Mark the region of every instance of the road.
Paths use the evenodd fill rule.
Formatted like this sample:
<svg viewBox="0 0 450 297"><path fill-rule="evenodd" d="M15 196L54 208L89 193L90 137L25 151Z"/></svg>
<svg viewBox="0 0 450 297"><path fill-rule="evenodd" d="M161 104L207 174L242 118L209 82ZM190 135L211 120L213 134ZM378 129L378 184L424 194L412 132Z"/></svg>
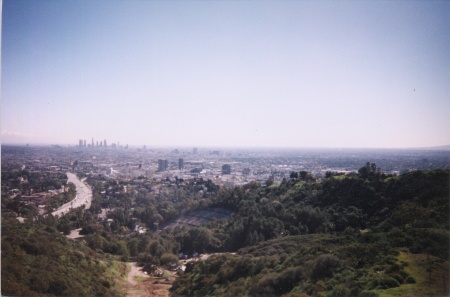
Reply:
<svg viewBox="0 0 450 297"><path fill-rule="evenodd" d="M90 208L92 200L92 191L89 186L82 181L73 173L67 172L66 174L68 178L67 183L73 183L76 188L76 197L69 202L63 205L53 212L52 211L53 216L60 216L68 212L72 208L76 208L85 205L85 209Z"/></svg>

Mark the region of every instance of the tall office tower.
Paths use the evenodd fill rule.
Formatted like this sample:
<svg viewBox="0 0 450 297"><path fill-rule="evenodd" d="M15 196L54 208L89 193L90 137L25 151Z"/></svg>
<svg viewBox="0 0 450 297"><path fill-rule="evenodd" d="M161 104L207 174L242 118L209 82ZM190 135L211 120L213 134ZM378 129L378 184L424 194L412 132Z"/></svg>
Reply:
<svg viewBox="0 0 450 297"><path fill-rule="evenodd" d="M168 160L164 160L160 159L158 161L158 171L164 171L168 169Z"/></svg>
<svg viewBox="0 0 450 297"><path fill-rule="evenodd" d="M185 169L184 168L184 162L183 158L179 158L178 163L179 170Z"/></svg>
<svg viewBox="0 0 450 297"><path fill-rule="evenodd" d="M94 138L92 136L91 146L94 147Z"/></svg>
<svg viewBox="0 0 450 297"><path fill-rule="evenodd" d="M231 174L231 166L228 164L224 164L222 167L222 174L226 175L227 174Z"/></svg>
<svg viewBox="0 0 450 297"><path fill-rule="evenodd" d="M96 147L98 147L99 146L98 139L96 142Z"/></svg>
<svg viewBox="0 0 450 297"><path fill-rule="evenodd" d="M197 154L197 148L193 148L193 154Z"/></svg>
<svg viewBox="0 0 450 297"><path fill-rule="evenodd" d="M104 146L107 147L107 142L105 138L104 142Z"/></svg>
<svg viewBox="0 0 450 297"><path fill-rule="evenodd" d="M84 140L84 147L86 147L86 140Z"/></svg>
<svg viewBox="0 0 450 297"><path fill-rule="evenodd" d="M100 142L100 147L104 146L103 145L103 142L101 140Z"/></svg>
<svg viewBox="0 0 450 297"><path fill-rule="evenodd" d="M82 147L83 145L83 140L81 139L79 139L79 147Z"/></svg>

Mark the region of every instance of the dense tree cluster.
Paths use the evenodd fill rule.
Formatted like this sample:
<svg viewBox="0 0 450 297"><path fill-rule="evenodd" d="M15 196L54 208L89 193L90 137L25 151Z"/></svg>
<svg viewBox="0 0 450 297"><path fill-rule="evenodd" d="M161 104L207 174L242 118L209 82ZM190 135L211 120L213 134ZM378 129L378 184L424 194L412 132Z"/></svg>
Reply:
<svg viewBox="0 0 450 297"><path fill-rule="evenodd" d="M219 241L220 251L239 251L237 256L220 256L189 266L185 275L179 278L172 289L175 296L219 296L226 295L275 296L280 295L295 296L370 296L374 291L386 289L414 282L414 277L408 274L397 258L400 248L413 253L425 253L448 263L448 253L450 245L449 218L449 172L440 170L432 171L415 171L399 176L388 176L377 172L375 163L368 163L356 174L345 175L329 173L323 181L306 181L293 173L290 180L284 180L281 184L262 187L257 184L250 184L243 187L219 191L215 198L216 205L231 208L237 212L226 221L213 223L208 226L213 231L214 239ZM440 288L443 293L449 288Z"/></svg>

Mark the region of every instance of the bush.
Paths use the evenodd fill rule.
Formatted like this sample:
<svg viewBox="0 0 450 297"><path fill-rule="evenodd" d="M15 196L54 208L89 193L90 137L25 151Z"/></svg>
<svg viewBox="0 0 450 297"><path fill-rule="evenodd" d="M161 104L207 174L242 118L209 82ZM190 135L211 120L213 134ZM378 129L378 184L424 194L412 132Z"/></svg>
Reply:
<svg viewBox="0 0 450 297"><path fill-rule="evenodd" d="M345 297L350 296L350 290L344 285L336 285L330 293L329 291L328 297Z"/></svg>
<svg viewBox="0 0 450 297"><path fill-rule="evenodd" d="M165 253L161 256L160 261L161 265L166 265L172 263L178 264L178 257L176 255L168 253Z"/></svg>
<svg viewBox="0 0 450 297"><path fill-rule="evenodd" d="M400 285L398 281L395 279L391 277L384 275L377 278L372 281L372 288L381 289L387 289L397 287Z"/></svg>
<svg viewBox="0 0 450 297"><path fill-rule="evenodd" d="M335 256L334 255L324 254L326 255L321 255L314 260L312 264L312 267L311 278L315 280L326 277L331 277L333 274L333 270L338 267L340 263L339 259Z"/></svg>
<svg viewBox="0 0 450 297"><path fill-rule="evenodd" d="M377 293L368 291L363 291L357 296L360 297L378 297L379 295Z"/></svg>

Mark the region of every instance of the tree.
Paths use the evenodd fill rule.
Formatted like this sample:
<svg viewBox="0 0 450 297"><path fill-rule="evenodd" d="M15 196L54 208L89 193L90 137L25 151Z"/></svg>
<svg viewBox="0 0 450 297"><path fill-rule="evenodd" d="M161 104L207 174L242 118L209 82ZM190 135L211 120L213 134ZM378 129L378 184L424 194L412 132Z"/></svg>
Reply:
<svg viewBox="0 0 450 297"><path fill-rule="evenodd" d="M358 171L358 172L362 178L368 178L373 176L376 175L377 171L377 167L375 163L373 163L367 162L365 166L361 167Z"/></svg>
<svg viewBox="0 0 450 297"><path fill-rule="evenodd" d="M178 257L176 255L169 253L165 253L161 255L160 261L161 265L176 264L178 263Z"/></svg>
<svg viewBox="0 0 450 297"><path fill-rule="evenodd" d="M299 176L298 173L293 171L293 172L290 173L290 178L293 179L298 179Z"/></svg>
<svg viewBox="0 0 450 297"><path fill-rule="evenodd" d="M307 180L308 172L306 171L300 171L299 176L300 176L300 180L305 181Z"/></svg>

